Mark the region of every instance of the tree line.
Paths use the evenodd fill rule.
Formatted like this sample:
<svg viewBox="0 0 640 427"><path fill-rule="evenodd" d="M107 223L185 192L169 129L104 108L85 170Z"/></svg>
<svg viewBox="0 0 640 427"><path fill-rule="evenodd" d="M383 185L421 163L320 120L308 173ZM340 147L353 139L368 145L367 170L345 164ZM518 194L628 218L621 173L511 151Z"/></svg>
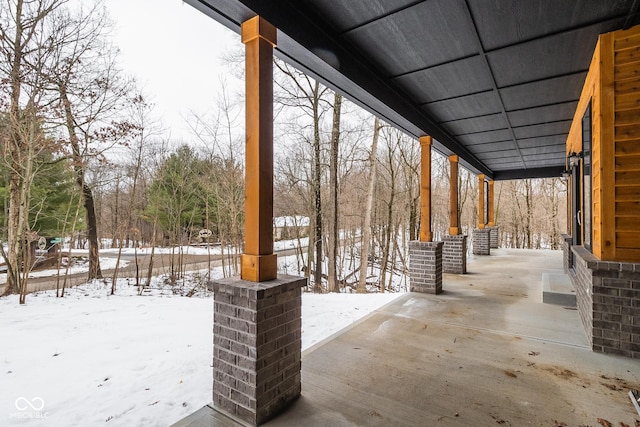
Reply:
<svg viewBox="0 0 640 427"><path fill-rule="evenodd" d="M299 272L311 276L314 292L349 290L358 291L393 291L406 286L406 274L408 270L408 242L418 238L420 223L420 146L417 141L365 112L347 100L287 64L276 62L276 103L281 109L277 132L280 149L276 155L275 202L275 215L302 215L310 218L309 243L306 253L298 262ZM540 249L560 249L561 234L566 230L566 185L560 178L495 182L495 213L501 247ZM432 226L434 240L440 240L449 230L449 163L447 157L434 153L432 160ZM478 225L478 177L461 167L459 175L459 213L462 233L470 236Z"/></svg>

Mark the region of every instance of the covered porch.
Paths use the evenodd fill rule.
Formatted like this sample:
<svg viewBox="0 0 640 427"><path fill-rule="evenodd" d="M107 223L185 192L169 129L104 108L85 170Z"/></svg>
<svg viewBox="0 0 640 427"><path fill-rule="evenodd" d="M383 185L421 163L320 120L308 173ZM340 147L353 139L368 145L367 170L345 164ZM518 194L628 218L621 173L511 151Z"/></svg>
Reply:
<svg viewBox="0 0 640 427"><path fill-rule="evenodd" d="M302 395L283 413L265 424L270 426L431 425L596 425L601 418L617 425L633 425L638 417L627 394L629 389L640 388L640 373L637 360L592 352L577 311L561 306L542 303L542 279L544 274L563 274L562 251L497 249L488 256L470 256L466 275L444 274L445 290L441 295L409 293L303 353L302 368ZM207 406L174 426L233 426L241 424Z"/></svg>
<svg viewBox="0 0 640 427"><path fill-rule="evenodd" d="M322 1L186 0L196 8L239 33L245 46L246 114L245 244L240 278L214 282L214 412L206 408L191 418L210 425L212 413L221 426L234 416L248 424L361 425L504 424L565 425L601 422L635 424L626 389L638 387L638 362L612 356L639 357L640 218L637 209L640 192L640 92L638 88L640 61L639 1L442 1L346 2ZM410 274L412 293L307 354L300 363L300 291L307 279L278 275L273 250L273 54L291 64L417 140L421 147L419 239L409 242ZM498 180L560 177L567 178L569 234L562 253L491 252L496 227L493 182ZM435 151L449 157L449 234L434 242L432 230L431 155ZM477 175L479 195L473 253L484 257L467 261L467 237L460 228L458 167ZM542 305L541 284L544 272L568 273L577 291L577 311ZM271 419L294 400L285 417Z"/></svg>

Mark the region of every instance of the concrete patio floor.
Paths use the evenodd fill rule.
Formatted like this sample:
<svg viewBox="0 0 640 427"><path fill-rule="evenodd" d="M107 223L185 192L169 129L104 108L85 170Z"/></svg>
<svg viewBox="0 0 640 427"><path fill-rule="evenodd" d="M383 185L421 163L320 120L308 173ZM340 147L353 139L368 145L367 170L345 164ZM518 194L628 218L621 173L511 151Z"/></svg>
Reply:
<svg viewBox="0 0 640 427"><path fill-rule="evenodd" d="M576 310L542 303L542 273L562 273L562 252L499 249L488 256L469 257L467 275L444 275L442 295L407 294L304 352L302 364L302 396L280 415L264 425L269 426L504 426L595 426L599 425L638 426L640 418L628 397L628 389L640 389L640 361L591 352ZM206 406L175 426L231 426L237 424Z"/></svg>

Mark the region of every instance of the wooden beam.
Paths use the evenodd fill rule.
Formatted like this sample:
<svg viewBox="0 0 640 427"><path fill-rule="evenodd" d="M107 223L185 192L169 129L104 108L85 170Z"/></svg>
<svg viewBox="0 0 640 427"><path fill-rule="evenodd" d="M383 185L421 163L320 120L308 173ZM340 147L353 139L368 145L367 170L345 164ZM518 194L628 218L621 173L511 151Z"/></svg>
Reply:
<svg viewBox="0 0 640 427"><path fill-rule="evenodd" d="M488 196L487 200L488 220L488 226L491 227L495 226L495 222L494 201L494 185L495 181L491 180L488 183Z"/></svg>
<svg viewBox="0 0 640 427"><path fill-rule="evenodd" d="M478 199L478 229L485 229L485 217L484 213L485 209L485 193L484 189L485 185L485 174L478 174L478 192L479 190Z"/></svg>
<svg viewBox="0 0 640 427"><path fill-rule="evenodd" d="M261 17L257 16L243 23L241 29L242 41L245 45L246 119L245 226L245 243L241 263L241 279L257 282L271 280L277 278L277 258L273 251L273 64L273 49L277 41L276 28Z"/></svg>
<svg viewBox="0 0 640 427"><path fill-rule="evenodd" d="M458 197L458 177L459 155L449 155L450 171L450 197L449 212L450 222L449 235L460 235L459 222Z"/></svg>
<svg viewBox="0 0 640 427"><path fill-rule="evenodd" d="M432 174L431 169L431 152L433 140L431 136L420 136L421 152L421 163L420 210L420 231L419 240L423 242L432 242L431 214L432 209L431 184L431 178Z"/></svg>
<svg viewBox="0 0 640 427"><path fill-rule="evenodd" d="M601 175L600 194L600 211L601 243L599 256L601 260L617 260L616 254L615 211L616 207L615 192L615 181L616 177L615 170L615 113L614 109L615 101L614 83L615 79L614 72L615 59L614 52L614 40L613 33L608 33L600 36L600 77L598 90L600 94L599 111L599 127L596 131L600 133L600 146L599 155ZM592 110L592 116L598 113L598 109ZM594 121L598 127L598 120ZM583 207L581 212L587 211ZM593 221L588 222L593 225Z"/></svg>

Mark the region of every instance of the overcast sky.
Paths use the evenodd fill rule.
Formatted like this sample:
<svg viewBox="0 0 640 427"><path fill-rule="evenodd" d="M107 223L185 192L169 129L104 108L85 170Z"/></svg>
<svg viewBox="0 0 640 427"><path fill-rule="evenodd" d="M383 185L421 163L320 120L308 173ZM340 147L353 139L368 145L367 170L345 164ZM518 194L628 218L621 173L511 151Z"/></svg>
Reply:
<svg viewBox="0 0 640 427"><path fill-rule="evenodd" d="M229 70L220 59L224 53L241 47L240 37L236 34L181 0L105 0L105 4L116 25L115 42L121 51L121 66L127 73L135 76L145 95L149 96L156 105L154 112L171 131L173 139L188 139L189 132L183 118L192 110L201 114L213 108L216 92L220 91L220 76L228 76ZM234 79L229 77L232 85Z"/></svg>

